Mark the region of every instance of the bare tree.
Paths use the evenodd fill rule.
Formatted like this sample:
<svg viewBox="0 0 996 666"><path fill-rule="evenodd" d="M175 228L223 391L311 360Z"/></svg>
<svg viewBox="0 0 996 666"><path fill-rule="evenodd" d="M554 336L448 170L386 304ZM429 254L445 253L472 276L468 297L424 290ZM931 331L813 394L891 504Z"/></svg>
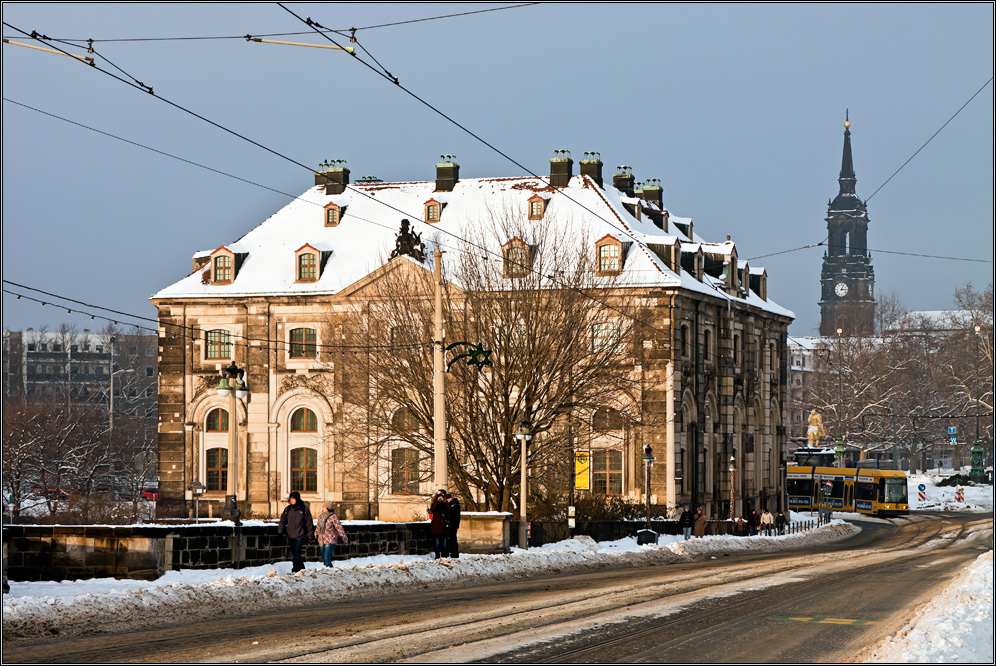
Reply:
<svg viewBox="0 0 996 666"><path fill-rule="evenodd" d="M446 411L450 486L475 510L510 510L518 499L519 469L525 463L535 478L535 490L554 485L569 472L569 416L609 403L632 421L638 419L638 381L633 379L632 307L620 278L598 274L588 239L573 226L550 220L530 222L512 208L488 211L487 219L460 232L467 243L446 250L444 312L447 343L471 343L489 351L492 366L481 368L462 362L453 363L447 376ZM382 458L390 446L400 444L413 453L402 453L384 482L398 490L427 474L433 450L433 385L432 381L433 277L429 267L403 257L393 260L371 285L364 302L350 315L336 314L329 322L340 338L355 344L395 345L392 349L368 355L369 369L356 362L342 378L342 397L356 424L367 418L366 445ZM535 433L525 461L521 460L519 442L513 437L521 419L529 422ZM463 345L450 352L449 359L468 349ZM349 425L342 425L338 435L346 440ZM410 474L416 465L420 475Z"/></svg>

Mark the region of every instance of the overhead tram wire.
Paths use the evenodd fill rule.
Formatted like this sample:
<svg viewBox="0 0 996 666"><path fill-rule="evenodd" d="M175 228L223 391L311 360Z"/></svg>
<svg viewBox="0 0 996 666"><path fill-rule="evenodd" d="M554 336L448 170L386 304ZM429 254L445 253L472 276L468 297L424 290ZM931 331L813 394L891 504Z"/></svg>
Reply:
<svg viewBox="0 0 996 666"><path fill-rule="evenodd" d="M153 92L152 87L142 87L91 63L92 68L133 88L142 90L157 99L175 108L199 119L260 148L272 154L313 173L313 169L295 160L253 140ZM339 183L350 190L379 203L405 216L413 219L440 233L453 237L486 254L490 254L500 261L508 261L505 257L461 237L454 233L441 228L435 228L426 222L419 216L410 214L392 205L382 201L350 185ZM604 302L576 287L561 283L564 287L571 289L602 306L636 322L645 327L666 335L667 332L636 318L632 315ZM30 34L4 21L4 25L45 44L49 44L50 38L34 32ZM524 270L532 273L541 274L530 266L513 262ZM378 72L366 62L362 63L380 76L388 77ZM588 211L617 229L613 224L592 211ZM541 275L557 282L558 280L552 275ZM618 229L622 233L631 237L625 230ZM56 49L62 53L68 55L64 50ZM355 52L346 52L355 57ZM521 167L528 172L533 173L524 167ZM590 210L582 205L585 210Z"/></svg>
<svg viewBox="0 0 996 666"><path fill-rule="evenodd" d="M387 23L356 28L330 29L329 30L344 37L349 37L349 32L354 32L406 25L423 22L446 19L534 6L542 3L532 2L501 7L430 17ZM224 35L222 36L196 36L174 37L102 39L73 39L69 38L53 39L62 43L78 42L83 43L121 43L175 41L237 40L245 39L245 35ZM259 37L280 37L310 35L313 31L304 31L253 35Z"/></svg>
<svg viewBox="0 0 996 666"><path fill-rule="evenodd" d="M53 299L65 301L78 307L73 308L49 300L43 301L26 294L21 294L5 289L3 291L20 299L24 298L45 305L49 305L72 312L77 312L118 324L124 324L158 332L159 330L85 311L80 308L98 309L126 318L155 323L169 329L188 331L191 338L196 339L202 334L215 329L207 329L191 326L183 326L172 324L165 324L156 319L120 311L75 299L3 279L3 283L19 288L35 292ZM431 347L432 341L411 343L379 345L349 345L315 344L316 349L329 349L345 353L368 353L372 351L388 351L394 349L409 349L423 347ZM230 337L247 341L239 344L248 348L250 342L289 346L290 341L251 337L230 333Z"/></svg>
<svg viewBox="0 0 996 666"><path fill-rule="evenodd" d="M153 92L152 87L139 86L91 63L90 67L130 87L142 90L157 99L171 106L268 152L313 173L313 169L297 161L201 115ZM560 283L565 287L575 291L587 298L649 329L667 335L668 333L629 314L595 297L572 285ZM406 89L406 92L485 144L515 164L541 181L546 182L542 177L535 174L530 170L454 121L440 111ZM382 201L350 185L339 183L351 191L368 198L432 228L434 227L427 223L418 216L410 214L392 205ZM506 258L442 228L436 228L435 231L451 236L487 254L493 255L498 260L507 262ZM633 238L630 233L616 226L611 222L563 193L566 197L591 214L628 237ZM50 45L51 39L34 31L30 34L4 21L4 25L36 40ZM380 76L392 81L404 89L397 80L379 72L370 65L357 57L354 51L346 51L351 55ZM526 271L541 275L529 265L517 264ZM542 275L556 282L560 282L554 275ZM322 35L335 45L340 46L326 35ZM303 21L295 14L284 8L288 12ZM68 55L65 51L58 49L62 53Z"/></svg>
<svg viewBox="0 0 996 666"><path fill-rule="evenodd" d="M880 191L927 146L951 121L988 86L993 82L994 77L990 77L945 123L936 131L888 178L865 200L866 204ZM825 239L818 243L773 253L757 256L746 260L759 259L821 246L828 241L830 237L848 221L856 216L845 213L845 218L835 228L830 231ZM878 252L887 252L880 250L874 250ZM927 255L911 255L915 256L929 256ZM933 258L947 258L945 257L929 257ZM894 254L904 254L898 252Z"/></svg>

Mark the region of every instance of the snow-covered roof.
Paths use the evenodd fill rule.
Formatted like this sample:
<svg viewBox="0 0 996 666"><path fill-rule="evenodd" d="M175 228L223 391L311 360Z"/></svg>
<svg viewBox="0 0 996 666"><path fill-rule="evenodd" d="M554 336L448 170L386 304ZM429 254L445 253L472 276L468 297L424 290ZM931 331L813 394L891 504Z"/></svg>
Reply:
<svg viewBox="0 0 996 666"><path fill-rule="evenodd" d="M680 287L716 297L735 300L793 319L794 313L749 291L746 297L727 296L711 278L701 283L683 270L679 276L648 245L704 242L695 234L690 239L673 223L665 234L647 215L638 220L622 205L631 199L612 187L601 188L587 176L573 176L565 189L554 191L540 178L503 178L459 179L451 192L435 192L435 181L352 184L343 194L326 195L324 186L313 186L225 249L246 256L231 284L214 284L200 277L206 266L154 294L152 299L229 297L271 295L336 294L381 267L394 246L401 220L407 218L429 249L437 242L442 246L458 246L467 229L484 221L489 211L510 207L525 213L527 200L536 194L548 199L544 218L580 226L593 240L609 234L625 243L632 242L620 276L611 280L630 286L657 286ZM296 282L294 252L306 244L332 253L319 278L313 282ZM444 205L438 223L422 222L425 202L433 199ZM326 226L323 210L331 202L345 209L338 226ZM729 253L735 245L730 241L707 245L707 251ZM209 257L215 250L197 251L195 258ZM692 219L671 217L671 221L690 225ZM500 242L490 249L500 257Z"/></svg>

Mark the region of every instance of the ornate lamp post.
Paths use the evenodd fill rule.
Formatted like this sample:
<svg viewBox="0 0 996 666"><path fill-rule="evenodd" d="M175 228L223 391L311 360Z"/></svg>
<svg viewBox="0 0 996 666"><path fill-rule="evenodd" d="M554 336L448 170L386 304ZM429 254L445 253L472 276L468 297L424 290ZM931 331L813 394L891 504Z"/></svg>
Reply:
<svg viewBox="0 0 996 666"><path fill-rule="evenodd" d="M730 484L730 520L734 520L735 509L734 511L735 491L735 473L736 469L735 462L735 457L731 456L729 460Z"/></svg>
<svg viewBox="0 0 996 666"><path fill-rule="evenodd" d="M199 522L199 499L203 494L205 486L199 481L195 481L187 487L190 490L195 501L195 524Z"/></svg>
<svg viewBox="0 0 996 666"><path fill-rule="evenodd" d="M646 529L650 531L650 506L651 502L650 485L650 472L655 460L653 455L651 446L649 444L644 447L644 453L643 460L645 467L645 485L646 507Z"/></svg>
<svg viewBox="0 0 996 666"><path fill-rule="evenodd" d="M239 479L239 465L240 455L238 451L237 424L237 398L244 400L248 397L249 391L244 379L245 371L237 366L233 360L230 366L223 370L220 382L216 389L218 395L223 398L229 397L229 487L232 494L226 495L225 500L225 507L222 513L224 517L231 518L238 527L242 524L240 520L241 514L237 505L239 493L238 483Z"/></svg>
<svg viewBox="0 0 996 666"><path fill-rule="evenodd" d="M976 378L976 400L976 437L971 452L971 461L970 480L981 483L984 479L983 456L983 451L980 438L980 405L981 399L979 379L979 343L981 335L981 327L976 324L975 329L976 351L976 366L975 370Z"/></svg>
<svg viewBox="0 0 996 666"><path fill-rule="evenodd" d="M835 455L837 466L839 467L843 466L843 462L845 447L843 440L843 416L842 379L843 371L842 366L837 367L838 381L838 438L835 450ZM841 356L841 336L843 332L842 328L837 328L838 342L838 364Z"/></svg>
<svg viewBox="0 0 996 666"><path fill-rule="evenodd" d="M531 424L528 420L522 419L514 437L521 442L520 467L520 517L518 534L519 548L528 549L527 526L527 446L533 435Z"/></svg>

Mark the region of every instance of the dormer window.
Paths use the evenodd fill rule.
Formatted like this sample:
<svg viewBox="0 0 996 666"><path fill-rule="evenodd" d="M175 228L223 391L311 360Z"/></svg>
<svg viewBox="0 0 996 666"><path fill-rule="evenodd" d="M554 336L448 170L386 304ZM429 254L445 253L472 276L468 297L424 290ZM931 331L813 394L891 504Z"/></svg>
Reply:
<svg viewBox="0 0 996 666"><path fill-rule="evenodd" d="M538 195L535 195L528 200L528 220L542 220L545 213L546 201L543 197Z"/></svg>
<svg viewBox="0 0 996 666"><path fill-rule="evenodd" d="M325 221L324 223L326 227L333 227L338 226L341 220L342 208L334 203L330 203L325 206Z"/></svg>
<svg viewBox="0 0 996 666"><path fill-rule="evenodd" d="M596 275L601 276L606 276L617 275L622 271L623 257L623 245L619 240L608 234L596 243L596 256L597 262Z"/></svg>
<svg viewBox="0 0 996 666"><path fill-rule="evenodd" d="M428 223L434 223L439 221L441 217L441 211L442 205L434 199L431 199L424 203L424 220Z"/></svg>
<svg viewBox="0 0 996 666"><path fill-rule="evenodd" d="M315 282L320 278L322 262L320 252L314 247L309 244L306 244L295 251L295 281L299 283L304 283Z"/></svg>
<svg viewBox="0 0 996 666"><path fill-rule="evenodd" d="M220 252L214 256L212 260L212 282L215 284L230 284L234 278L234 255L221 248Z"/></svg>
<svg viewBox="0 0 996 666"><path fill-rule="evenodd" d="M504 267L504 277L509 278L520 278L526 276L531 270L531 264L532 254L530 246L518 238L513 238L503 247Z"/></svg>

